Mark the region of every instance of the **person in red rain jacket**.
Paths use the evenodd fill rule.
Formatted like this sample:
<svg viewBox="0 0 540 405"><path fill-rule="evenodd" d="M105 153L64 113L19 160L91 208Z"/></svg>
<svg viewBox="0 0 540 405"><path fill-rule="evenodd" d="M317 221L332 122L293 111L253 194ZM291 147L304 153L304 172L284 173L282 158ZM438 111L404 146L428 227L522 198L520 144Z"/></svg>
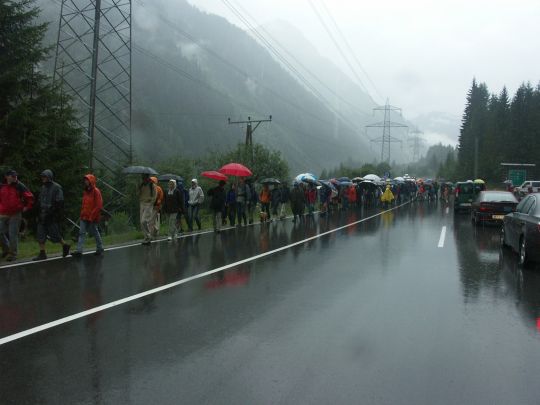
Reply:
<svg viewBox="0 0 540 405"><path fill-rule="evenodd" d="M101 236L98 227L103 206L102 196L100 191L96 186L96 180L95 176L91 174L87 174L84 178L84 187L80 217L80 226L78 242L76 251L72 252L72 256L81 256L83 252L86 235L88 233L94 237L96 241L96 250L95 255L100 255L104 252Z"/></svg>
<svg viewBox="0 0 540 405"><path fill-rule="evenodd" d="M18 251L18 239L20 226L22 219L22 213L31 209L34 202L34 195L27 189L25 185L19 182L16 170L9 170L5 175L5 183L0 184L0 243L2 246L2 258L7 257L8 262L16 260Z"/></svg>

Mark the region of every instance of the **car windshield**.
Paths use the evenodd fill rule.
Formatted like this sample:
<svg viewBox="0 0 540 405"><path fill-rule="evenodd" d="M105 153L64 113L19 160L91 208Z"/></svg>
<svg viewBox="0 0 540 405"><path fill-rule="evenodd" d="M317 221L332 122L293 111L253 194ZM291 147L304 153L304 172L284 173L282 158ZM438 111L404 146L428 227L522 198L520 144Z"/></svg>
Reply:
<svg viewBox="0 0 540 405"><path fill-rule="evenodd" d="M460 190L460 192L466 194L473 193L473 184L463 184L459 186Z"/></svg>
<svg viewBox="0 0 540 405"><path fill-rule="evenodd" d="M488 202L513 202L517 203L517 200L513 194L509 192L484 192L481 197L481 201Z"/></svg>

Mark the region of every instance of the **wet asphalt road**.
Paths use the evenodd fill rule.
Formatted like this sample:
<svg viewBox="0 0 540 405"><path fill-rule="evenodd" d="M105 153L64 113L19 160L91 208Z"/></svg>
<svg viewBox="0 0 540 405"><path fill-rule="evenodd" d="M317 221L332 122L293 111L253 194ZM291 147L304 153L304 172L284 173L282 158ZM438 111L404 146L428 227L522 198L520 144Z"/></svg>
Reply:
<svg viewBox="0 0 540 405"><path fill-rule="evenodd" d="M540 397L540 268L519 269L515 254L500 250L497 227L473 228L466 215L456 217L442 205L410 204L353 226L282 251L8 343L0 346L0 404L118 403L195 404L353 403L380 404L539 404ZM287 245L377 213L371 210L343 213L294 225L290 220L207 235L107 252L104 258L86 256L80 260L69 259L0 270L0 338L116 300ZM443 225L448 227L443 248L437 247Z"/></svg>

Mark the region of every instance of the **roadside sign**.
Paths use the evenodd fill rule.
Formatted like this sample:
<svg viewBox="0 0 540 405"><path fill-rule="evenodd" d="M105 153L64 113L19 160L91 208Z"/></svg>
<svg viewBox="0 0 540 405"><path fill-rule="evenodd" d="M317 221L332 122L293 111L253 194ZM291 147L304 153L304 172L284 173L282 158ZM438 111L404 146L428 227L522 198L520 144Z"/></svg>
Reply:
<svg viewBox="0 0 540 405"><path fill-rule="evenodd" d="M520 169L510 169L508 172L508 179L511 180L513 185L516 186L520 186L526 179L526 170Z"/></svg>

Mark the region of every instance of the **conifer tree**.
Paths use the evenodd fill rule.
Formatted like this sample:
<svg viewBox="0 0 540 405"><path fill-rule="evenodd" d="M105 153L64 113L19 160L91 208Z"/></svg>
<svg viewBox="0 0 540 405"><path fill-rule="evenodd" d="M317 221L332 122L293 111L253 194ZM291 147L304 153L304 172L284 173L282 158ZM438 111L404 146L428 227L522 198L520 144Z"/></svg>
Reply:
<svg viewBox="0 0 540 405"><path fill-rule="evenodd" d="M0 90L0 168L12 167L18 171L22 180L34 191L39 190L40 183L39 174L45 168L52 169L58 180L64 187L67 206L76 211L81 190L83 163L87 161L85 147L70 102L40 69L50 50L42 44L47 25L36 22L40 12L32 0L0 0Z"/></svg>

